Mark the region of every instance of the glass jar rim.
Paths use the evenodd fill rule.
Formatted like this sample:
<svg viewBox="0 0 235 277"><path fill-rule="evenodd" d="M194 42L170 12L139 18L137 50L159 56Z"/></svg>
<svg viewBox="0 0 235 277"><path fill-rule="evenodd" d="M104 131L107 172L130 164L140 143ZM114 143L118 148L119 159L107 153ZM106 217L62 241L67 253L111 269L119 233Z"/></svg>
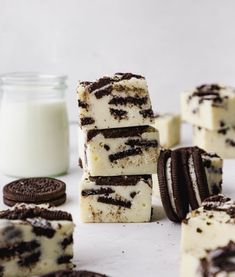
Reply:
<svg viewBox="0 0 235 277"><path fill-rule="evenodd" d="M0 75L0 85L7 86L45 86L62 87L66 87L66 83L67 77L68 76L64 75L47 74L36 72L11 72L13 73L8 73Z"/></svg>

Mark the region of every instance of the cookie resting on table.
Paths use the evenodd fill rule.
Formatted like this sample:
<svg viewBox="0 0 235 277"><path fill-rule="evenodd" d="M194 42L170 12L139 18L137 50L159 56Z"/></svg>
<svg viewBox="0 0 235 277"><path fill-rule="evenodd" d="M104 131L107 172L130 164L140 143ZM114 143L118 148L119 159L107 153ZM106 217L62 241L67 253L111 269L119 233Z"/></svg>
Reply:
<svg viewBox="0 0 235 277"><path fill-rule="evenodd" d="M3 191L3 200L5 204L9 206L13 206L17 203L31 203L38 204L47 203L53 206L58 206L62 204L66 201L66 184L63 182L57 179L45 177L46 178L40 177L36 178L32 178L20 179L12 182L4 186Z"/></svg>

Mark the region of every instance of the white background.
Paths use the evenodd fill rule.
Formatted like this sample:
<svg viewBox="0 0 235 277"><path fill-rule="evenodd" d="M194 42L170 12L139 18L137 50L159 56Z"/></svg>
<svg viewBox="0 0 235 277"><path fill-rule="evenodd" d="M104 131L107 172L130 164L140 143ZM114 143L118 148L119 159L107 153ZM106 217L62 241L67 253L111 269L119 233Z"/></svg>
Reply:
<svg viewBox="0 0 235 277"><path fill-rule="evenodd" d="M110 74L119 71L138 73L145 75L148 81L154 109L160 111L179 111L179 93L203 82L213 82L217 81L228 84L235 85L235 0L229 0L67 0L0 0L0 74L12 71L28 71L32 70L53 73L63 73L69 75L69 83L68 98L70 119L76 119L76 110L75 91L78 80L92 80L105 74Z"/></svg>

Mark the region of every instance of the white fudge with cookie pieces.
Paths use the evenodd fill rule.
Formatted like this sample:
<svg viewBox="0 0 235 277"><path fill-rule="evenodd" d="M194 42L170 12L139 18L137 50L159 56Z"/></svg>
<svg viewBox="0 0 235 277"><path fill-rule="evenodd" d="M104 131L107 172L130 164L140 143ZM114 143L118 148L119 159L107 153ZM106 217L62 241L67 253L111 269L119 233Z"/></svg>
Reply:
<svg viewBox="0 0 235 277"><path fill-rule="evenodd" d="M198 146L202 148L207 151L214 152L215 152L223 158L227 159L230 158L235 158L235 123L234 126L232 126L224 128L217 130L211 130L204 128L196 126L193 126L193 144Z"/></svg>
<svg viewBox="0 0 235 277"><path fill-rule="evenodd" d="M220 195L213 196L203 201L202 206L188 214L186 218L182 223L181 250L182 254L183 254L189 251L204 251L208 249L212 249L223 246L229 243L229 241L235 241L235 202L229 198L226 197L220 194Z"/></svg>
<svg viewBox="0 0 235 277"><path fill-rule="evenodd" d="M186 252L182 255L181 259L180 274L181 277L203 277L207 276L227 277L235 277L235 244L232 240L229 243L223 246L212 249L208 249L205 251L194 251L196 250Z"/></svg>
<svg viewBox="0 0 235 277"><path fill-rule="evenodd" d="M21 204L15 206L11 209L0 212L0 276L7 277L13 276L15 277L34 276L43 274L62 269L69 269L73 267L71 260L73 257L73 234L74 226L71 215L69 213L50 208L46 205L32 205Z"/></svg>
<svg viewBox="0 0 235 277"><path fill-rule="evenodd" d="M129 73L117 73L111 77L104 77L94 82L80 82L77 89L77 93L79 109L79 115L80 125L83 130L97 129L116 128L143 125L150 125L153 121L153 113L148 91L146 80L142 76Z"/></svg>
<svg viewBox="0 0 235 277"><path fill-rule="evenodd" d="M169 148L174 146L180 143L180 127L181 123L180 116L176 114L164 113L166 114L159 114L155 115L154 121L154 125L153 126L159 131L160 139L160 145L165 148Z"/></svg>
<svg viewBox="0 0 235 277"><path fill-rule="evenodd" d="M209 194L212 195L220 193L222 189L221 184L222 186L223 172L223 161L220 157L213 153L207 153L205 152L201 155L207 179L208 184ZM152 176L153 184L153 195L158 196L159 198L160 194L158 181L157 174L153 174ZM196 183L194 168L192 164L192 159L193 158L189 159L189 167L191 167L190 173L191 175L191 180L195 180ZM193 186L196 188L197 186L198 185Z"/></svg>
<svg viewBox="0 0 235 277"><path fill-rule="evenodd" d="M183 120L192 124L198 126L212 130L218 130L222 128L231 126L231 125L235 124L235 89L231 87L222 86L215 84L210 85L204 85L197 88L191 92L181 94L181 116Z"/></svg>
<svg viewBox="0 0 235 277"><path fill-rule="evenodd" d="M156 164L160 149L159 142L158 131L154 128L150 126L138 126L136 127L121 128L97 130L89 130L85 132L80 132L79 142L84 145L80 145L80 157L82 160L83 168L93 176L109 176L124 175L147 174L156 173Z"/></svg>
<svg viewBox="0 0 235 277"><path fill-rule="evenodd" d="M151 175L116 176L98 177L93 177L86 173L85 173L80 183L80 202L79 200L80 208L80 219L86 223L108 223L121 222L125 223L138 222L146 222L150 221L151 213L151 206L152 184Z"/></svg>

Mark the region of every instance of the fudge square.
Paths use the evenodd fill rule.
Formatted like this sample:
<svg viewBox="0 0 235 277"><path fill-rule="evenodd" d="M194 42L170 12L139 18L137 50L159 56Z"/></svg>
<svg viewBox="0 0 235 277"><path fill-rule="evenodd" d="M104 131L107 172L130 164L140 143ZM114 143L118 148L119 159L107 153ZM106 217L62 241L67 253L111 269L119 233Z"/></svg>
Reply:
<svg viewBox="0 0 235 277"><path fill-rule="evenodd" d="M148 126L138 126L136 127L131 127L110 129L94 130L90 130L80 133L80 157L82 160L83 168L90 173L91 176L110 176L123 175L146 174L156 173L156 168L157 158L159 154L160 147L159 142L158 132L155 128Z"/></svg>
<svg viewBox="0 0 235 277"><path fill-rule="evenodd" d="M83 222L88 223L96 223L103 222L107 223L116 222L128 223L135 222L146 222L150 221L151 213L152 180L150 175L117 176L97 177L92 177L85 172L80 184L80 217Z"/></svg>
<svg viewBox="0 0 235 277"><path fill-rule="evenodd" d="M199 147L203 148L207 151L215 152L223 158L227 159L230 158L235 158L235 124L232 126L228 127L217 130L211 130L207 129L197 126L193 126L193 143Z"/></svg>
<svg viewBox="0 0 235 277"><path fill-rule="evenodd" d="M154 120L154 124L153 126L159 131L160 137L160 145L165 148L169 148L174 146L180 143L180 127L181 123L180 116L175 114L167 113L163 114L156 114Z"/></svg>
<svg viewBox="0 0 235 277"><path fill-rule="evenodd" d="M72 221L72 216L66 212L49 208L45 205L36 206L32 204L28 205L24 204L14 206L12 209L5 210L0 212L0 276L12 276L16 277L41 275L53 271L61 269L68 269L73 268L73 264L71 262L73 255L73 235L74 225Z"/></svg>
<svg viewBox="0 0 235 277"><path fill-rule="evenodd" d="M221 86L216 84L209 85L204 85L197 87L194 91L187 93L181 94L181 115L183 120L192 124L212 130L217 130L235 124L235 89L230 87Z"/></svg>
<svg viewBox="0 0 235 277"><path fill-rule="evenodd" d="M111 77L104 77L94 82L80 82L77 89L77 93L79 110L80 125L83 130L96 129L116 128L143 125L150 125L153 121L153 113L146 81L144 77L130 73L117 73Z"/></svg>
<svg viewBox="0 0 235 277"><path fill-rule="evenodd" d="M220 194L221 195L212 196L208 198L203 202L201 207L191 212L182 223L182 228L181 249L183 253L190 251L204 251L208 249L212 249L223 246L229 243L229 241L235 241L235 202L229 198L226 197Z"/></svg>
<svg viewBox="0 0 235 277"><path fill-rule="evenodd" d="M224 246L213 249L209 249L203 252L198 251L188 252L184 253L181 259L181 266L180 277L211 277L215 276L219 277L230 277L235 276L235 242L231 241Z"/></svg>

